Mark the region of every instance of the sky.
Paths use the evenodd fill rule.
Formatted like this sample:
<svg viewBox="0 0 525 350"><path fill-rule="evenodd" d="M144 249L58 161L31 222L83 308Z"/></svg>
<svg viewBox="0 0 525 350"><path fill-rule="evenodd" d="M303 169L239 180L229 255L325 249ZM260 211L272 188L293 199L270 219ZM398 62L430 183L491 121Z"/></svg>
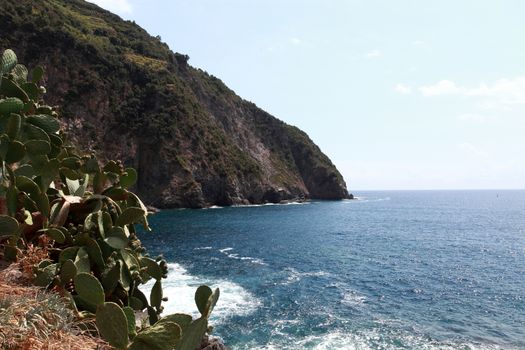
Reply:
<svg viewBox="0 0 525 350"><path fill-rule="evenodd" d="M91 0L127 20L133 20L154 36L159 35L174 51L190 55L190 64L218 77L238 94L282 120L303 129L341 171L350 190L453 189L502 189L525 188L525 11L525 0L445 0L437 1L403 0L391 1L355 0Z"/></svg>

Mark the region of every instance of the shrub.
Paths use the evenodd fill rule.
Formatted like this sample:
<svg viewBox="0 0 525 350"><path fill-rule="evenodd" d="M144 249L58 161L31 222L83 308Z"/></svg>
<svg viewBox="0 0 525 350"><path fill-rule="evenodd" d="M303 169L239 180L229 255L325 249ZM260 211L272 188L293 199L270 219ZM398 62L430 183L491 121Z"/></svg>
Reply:
<svg viewBox="0 0 525 350"><path fill-rule="evenodd" d="M162 282L168 272L166 260L150 258L136 235L135 224L141 224L149 231L146 206L130 189L137 180L137 172L131 168L125 168L117 161L102 162L93 154L84 154L68 143L59 122L55 108L46 105L42 99L46 89L38 84L45 73L40 66L30 72L18 62L13 50L5 50L0 62L0 246L5 259L15 259L26 251L29 245L48 245L49 257L34 265L35 284L49 289L53 288L71 300L71 305L80 317L94 317L99 331L103 338L116 348L142 349L195 349L208 329L208 318L219 296L219 290L212 291L208 286L200 286L195 293L195 301L202 316L194 320L189 315L177 314L161 317L163 297ZM149 325L141 329L136 328L135 311L147 311ZM148 298L138 287L152 279L156 280Z"/></svg>

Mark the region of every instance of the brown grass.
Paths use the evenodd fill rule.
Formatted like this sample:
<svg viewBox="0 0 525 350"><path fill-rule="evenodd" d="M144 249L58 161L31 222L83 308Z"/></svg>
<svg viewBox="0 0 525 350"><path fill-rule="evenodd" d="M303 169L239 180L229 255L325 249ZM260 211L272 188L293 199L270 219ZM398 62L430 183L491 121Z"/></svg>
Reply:
<svg viewBox="0 0 525 350"><path fill-rule="evenodd" d="M68 308L68 303L56 293L46 291L41 288L29 285L29 277L31 262L41 260L43 252L39 250L33 250L31 254L27 254L21 262L4 267L0 271L0 349L32 349L63 349L74 350L97 349L110 349L107 343L81 330L82 322L77 319L73 311Z"/></svg>
<svg viewBox="0 0 525 350"><path fill-rule="evenodd" d="M48 247L49 242L44 241L42 246L38 246L29 245L25 251L23 256L19 256L17 264L19 268L23 273L23 278L27 281L32 279L33 273L33 267L42 261L49 258ZM48 236L41 236L45 238Z"/></svg>

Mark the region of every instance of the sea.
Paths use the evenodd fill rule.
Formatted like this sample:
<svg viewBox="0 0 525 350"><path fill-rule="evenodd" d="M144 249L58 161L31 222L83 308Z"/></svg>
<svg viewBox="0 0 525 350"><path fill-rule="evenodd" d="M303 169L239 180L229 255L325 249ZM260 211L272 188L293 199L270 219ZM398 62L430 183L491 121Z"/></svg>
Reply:
<svg viewBox="0 0 525 350"><path fill-rule="evenodd" d="M196 288L203 283L220 289L220 298L210 320L214 336L221 338L231 350L242 349L525 349L525 190L473 190L467 191L368 191L355 193L357 200L317 201L272 205L176 210L164 210L150 217L153 233L140 232L140 238L152 255L162 254L169 263L169 276L163 282L165 296L169 298L165 305L165 313L183 312L199 315L193 300ZM149 284L142 288L148 292Z"/></svg>

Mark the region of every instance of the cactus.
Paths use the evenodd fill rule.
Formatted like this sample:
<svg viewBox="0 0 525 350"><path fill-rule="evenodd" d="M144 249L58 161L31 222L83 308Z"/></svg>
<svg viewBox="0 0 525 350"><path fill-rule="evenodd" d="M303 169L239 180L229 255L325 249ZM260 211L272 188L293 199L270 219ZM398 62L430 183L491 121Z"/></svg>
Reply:
<svg viewBox="0 0 525 350"><path fill-rule="evenodd" d="M79 247L75 246L71 246L73 247L68 247L64 249L62 249L59 255L59 263L63 263L67 260L71 260L74 261L76 256L79 249Z"/></svg>
<svg viewBox="0 0 525 350"><path fill-rule="evenodd" d="M91 270L90 264L89 255L87 251L84 247L80 247L77 252L74 262L75 266L76 266L78 271L80 272L89 273Z"/></svg>
<svg viewBox="0 0 525 350"><path fill-rule="evenodd" d="M75 290L78 296L86 302L93 305L99 305L104 303L105 297L104 291L102 286L97 278L92 275L88 273L78 273L74 278L74 282Z"/></svg>
<svg viewBox="0 0 525 350"><path fill-rule="evenodd" d="M31 80L33 83L37 83L42 79L44 72L43 68L40 66L36 66L32 71L31 76Z"/></svg>
<svg viewBox="0 0 525 350"><path fill-rule="evenodd" d="M12 50L8 49L6 50L5 50L1 58L0 63L0 71L2 74L10 72L16 65L17 63L17 56Z"/></svg>
<svg viewBox="0 0 525 350"><path fill-rule="evenodd" d="M199 286L195 294L195 302L199 311L201 315L205 315L207 313L208 301L211 296L213 293L211 289L207 286Z"/></svg>
<svg viewBox="0 0 525 350"><path fill-rule="evenodd" d="M36 277L34 281L34 282L37 286L46 287L51 284L56 274L57 270L58 264L50 264L38 270L37 269Z"/></svg>
<svg viewBox="0 0 525 350"><path fill-rule="evenodd" d="M218 288L214 292L207 286L203 285L198 288L195 294L195 301L198 309L202 316L208 318L215 305L216 304L220 293Z"/></svg>
<svg viewBox="0 0 525 350"><path fill-rule="evenodd" d="M65 235L64 234L61 230L54 228L49 228L51 229L47 229L45 232L50 238L54 240L58 243L64 243L65 239Z"/></svg>
<svg viewBox="0 0 525 350"><path fill-rule="evenodd" d="M117 348L126 348L129 341L128 336L129 336L128 329L128 320L125 313L120 306L112 302L106 302L98 306L96 312L96 321L97 327L102 337L111 345Z"/></svg>
<svg viewBox="0 0 525 350"><path fill-rule="evenodd" d="M177 347L177 350L193 350L197 348L206 332L208 328L208 323L206 318L201 317L194 321L189 324L185 329L180 342Z"/></svg>
<svg viewBox="0 0 525 350"><path fill-rule="evenodd" d="M109 231L107 236L104 240L104 242L108 244L111 247L118 250L126 248L128 246L129 240L124 231L121 227L117 226L115 226Z"/></svg>
<svg viewBox="0 0 525 350"><path fill-rule="evenodd" d="M132 339L131 349L194 349L208 328L208 319L219 294L206 287L198 288L195 299L202 317L194 321L189 315L178 314L161 317L163 297L162 281L168 273L167 262L159 258L155 261L147 256L136 235L135 224L141 224L149 231L147 207L130 189L137 182L137 172L131 168L126 168L118 161L101 162L94 154L84 155L68 143L58 121L56 111L42 101L43 88L37 85L45 73L41 67L33 69L29 78L27 69L18 63L15 53L6 49L0 60L0 147L0 202L5 204L0 219L0 246L5 258L14 259L30 245L48 241L51 246L49 258L34 267L34 282L40 286L56 289L72 301L72 305L80 317L95 317L100 333L113 347L126 348ZM134 310L147 311L150 327L136 328ZM155 282L148 299L138 287L153 278ZM44 234L52 240L38 239Z"/></svg>
<svg viewBox="0 0 525 350"><path fill-rule="evenodd" d="M60 128L58 120L48 115L31 115L27 116L26 121L31 124L40 128L49 134L56 133L59 129Z"/></svg>
<svg viewBox="0 0 525 350"><path fill-rule="evenodd" d="M126 315L128 328L128 333L130 336L132 338L136 336L136 322L134 310L131 307L127 306L123 308L122 309Z"/></svg>
<svg viewBox="0 0 525 350"><path fill-rule="evenodd" d="M191 324L193 320L191 316L186 314L176 313L177 314L172 314L165 316L157 322L159 323L166 322L172 322L177 323L180 327L182 331L183 335L184 333L186 328Z"/></svg>
<svg viewBox="0 0 525 350"><path fill-rule="evenodd" d="M105 291L109 294L113 292L116 287L118 283L120 278L121 268L120 261L116 261L115 264L105 269L101 276L101 281Z"/></svg>
<svg viewBox="0 0 525 350"><path fill-rule="evenodd" d="M5 115L9 115L9 113L18 113L22 110L24 106L23 102L19 99L15 97L11 97L9 98L1 99L0 102L0 115L5 114Z"/></svg>
<svg viewBox="0 0 525 350"><path fill-rule="evenodd" d="M140 263L142 267L146 267L146 270L149 275L150 276L159 281L162 277L162 271L158 263L153 260L149 258L145 257L141 258Z"/></svg>
<svg viewBox="0 0 525 350"><path fill-rule="evenodd" d="M25 123L22 129L23 135L22 135L25 140L42 140L48 142L50 142L50 138L48 134L42 129L37 126L31 124Z"/></svg>
<svg viewBox="0 0 525 350"><path fill-rule="evenodd" d="M124 173L120 175L119 179L120 185L124 188L128 188L132 186L136 183L138 175L137 174L136 170L132 168L127 168Z"/></svg>
<svg viewBox="0 0 525 350"><path fill-rule="evenodd" d="M21 116L17 114L13 113L11 113L7 122L6 127L6 131L7 135L11 140L15 140L18 136L20 131L21 125Z"/></svg>
<svg viewBox="0 0 525 350"><path fill-rule="evenodd" d="M0 236L3 235L11 235L17 232L18 228L18 221L13 218L10 216L4 215L0 215Z"/></svg>
<svg viewBox="0 0 525 350"><path fill-rule="evenodd" d="M14 77L15 82L19 85L23 84L27 81L28 71L26 67L20 64L16 64L12 70Z"/></svg>
<svg viewBox="0 0 525 350"><path fill-rule="evenodd" d="M103 270L106 266L106 264L102 255L102 252L99 245L95 239L91 238L86 238L84 247L88 253L89 258L92 263L100 270Z"/></svg>
<svg viewBox="0 0 525 350"><path fill-rule="evenodd" d="M19 84L19 85L24 92L26 93L30 100L38 100L40 94L44 92L35 84L30 82L25 82L27 83ZM18 83L18 78L15 74L13 79L15 83Z"/></svg>
<svg viewBox="0 0 525 350"><path fill-rule="evenodd" d="M25 103L30 102L30 99L26 92L18 85L12 80L4 77L2 77L1 81L0 90L0 94L4 95L7 97L14 97L18 98L24 102Z"/></svg>
<svg viewBox="0 0 525 350"><path fill-rule="evenodd" d="M10 143L9 141L7 153L5 157L5 162L9 164L15 163L23 159L26 154L25 148L23 144L21 142L17 141L11 141Z"/></svg>
<svg viewBox="0 0 525 350"><path fill-rule="evenodd" d="M51 152L51 146L49 142L42 140L28 140L24 145L26 149L27 153L37 155L45 155Z"/></svg>
<svg viewBox="0 0 525 350"><path fill-rule="evenodd" d="M160 279L155 282L155 283L151 290L150 295L150 302L151 306L155 307L158 309L160 308L163 296L162 287Z"/></svg>
<svg viewBox="0 0 525 350"><path fill-rule="evenodd" d="M116 225L121 226L132 224L138 221L148 213L143 210L143 209L136 207L129 207L124 210L119 216L116 221Z"/></svg>
<svg viewBox="0 0 525 350"><path fill-rule="evenodd" d="M67 259L62 265L60 269L60 278L61 280L64 284L72 280L77 274L77 269L73 262L74 261Z"/></svg>
<svg viewBox="0 0 525 350"><path fill-rule="evenodd" d="M181 339L181 329L179 325L173 322L161 322L147 328L136 335L129 349L134 350L150 349L153 350L171 350L177 348L177 345Z"/></svg>

